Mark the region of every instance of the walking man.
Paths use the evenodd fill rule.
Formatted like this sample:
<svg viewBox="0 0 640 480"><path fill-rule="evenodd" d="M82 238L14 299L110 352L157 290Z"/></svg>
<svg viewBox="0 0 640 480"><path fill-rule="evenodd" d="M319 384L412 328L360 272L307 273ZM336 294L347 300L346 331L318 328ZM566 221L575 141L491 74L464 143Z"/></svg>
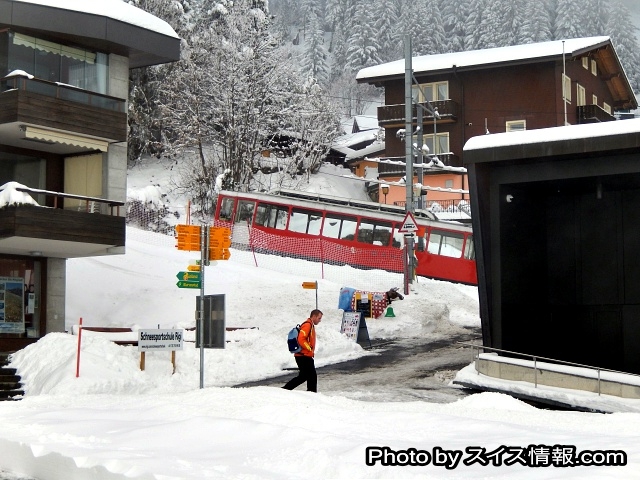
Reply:
<svg viewBox="0 0 640 480"><path fill-rule="evenodd" d="M316 342L315 326L321 321L323 314L319 309L312 310L308 319L300 325L300 330L298 336L298 342L302 349L294 355L299 371L298 376L290 380L283 388L291 391L306 381L308 391L317 392L317 376L314 361L314 354Z"/></svg>

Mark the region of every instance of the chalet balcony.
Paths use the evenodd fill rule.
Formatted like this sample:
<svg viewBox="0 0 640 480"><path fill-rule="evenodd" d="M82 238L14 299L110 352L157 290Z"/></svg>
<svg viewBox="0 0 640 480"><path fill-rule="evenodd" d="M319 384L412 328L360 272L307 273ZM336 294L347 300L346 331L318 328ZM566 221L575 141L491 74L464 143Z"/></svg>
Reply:
<svg viewBox="0 0 640 480"><path fill-rule="evenodd" d="M378 163L378 173L381 177L404 176L406 172L406 168L404 165L400 165L385 163ZM450 152L445 154L438 154L438 158L442 161L445 166L457 167L461 167L462 163L460 157ZM424 175L441 173L443 172L436 167L429 169L424 169ZM404 162L406 157L391 157L386 159ZM427 162L429 161L426 157L423 161Z"/></svg>
<svg viewBox="0 0 640 480"><path fill-rule="evenodd" d="M616 120L616 118L597 105L592 104L592 105L577 106L577 112L578 124L596 123L612 121Z"/></svg>
<svg viewBox="0 0 640 480"><path fill-rule="evenodd" d="M126 232L125 217L119 214L125 203L104 199L25 188L18 190L29 194L32 198L53 197L53 208L27 204L6 205L0 208L0 246L4 253L18 255L38 255L44 257L67 258L107 255L121 253L125 243ZM73 207L68 206L73 202Z"/></svg>
<svg viewBox="0 0 640 480"><path fill-rule="evenodd" d="M11 77L3 79L0 85L0 139L2 144L25 148L34 148L55 153L76 153L77 149L57 151L52 147L46 147L47 140L40 137L38 147L33 143L25 144L25 128L34 127L52 132L64 132L87 139L88 145L84 149L91 149L91 139L99 139L106 143L127 141L127 117L125 100L92 92L61 84L23 77ZM58 145L66 143L62 140Z"/></svg>
<svg viewBox="0 0 640 480"><path fill-rule="evenodd" d="M405 124L405 104L399 104L397 105L386 105L379 107L377 113L380 126L387 127L403 127ZM438 111L440 118L436 119L438 124L447 123L452 123L457 122L459 114L459 106L454 100L430 101L432 107ZM430 124L434 121L433 116L423 109L423 120L425 124ZM412 122L416 124L417 114L417 106L413 105L413 113ZM427 106L424 103L420 105Z"/></svg>

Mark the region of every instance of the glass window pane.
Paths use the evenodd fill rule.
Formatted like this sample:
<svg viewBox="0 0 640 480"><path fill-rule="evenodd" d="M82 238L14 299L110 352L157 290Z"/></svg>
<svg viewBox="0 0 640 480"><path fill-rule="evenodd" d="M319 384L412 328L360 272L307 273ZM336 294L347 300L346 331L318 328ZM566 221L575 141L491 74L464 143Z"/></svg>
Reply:
<svg viewBox="0 0 640 480"><path fill-rule="evenodd" d="M311 235L319 235L321 230L322 222L322 214L311 214L309 219L309 223L307 233Z"/></svg>
<svg viewBox="0 0 640 480"><path fill-rule="evenodd" d="M357 237L359 242L371 244L373 243L374 224L370 222L365 221L361 221L358 231L358 235Z"/></svg>
<svg viewBox="0 0 640 480"><path fill-rule="evenodd" d="M450 151L449 146L449 139L448 135L438 135L438 144L439 148L438 153L446 153Z"/></svg>
<svg viewBox="0 0 640 480"><path fill-rule="evenodd" d="M442 235L435 232L431 232L428 243L427 250L429 253L439 255L440 253L440 246Z"/></svg>
<svg viewBox="0 0 640 480"><path fill-rule="evenodd" d="M289 230L294 232L305 233L307 232L307 227L309 220L309 212L304 210L297 209L293 209L289 224Z"/></svg>
<svg viewBox="0 0 640 480"><path fill-rule="evenodd" d="M373 245L388 246L390 241L392 228L391 224L386 224L378 223L375 228L373 238Z"/></svg>
<svg viewBox="0 0 640 480"><path fill-rule="evenodd" d="M464 239L463 235L452 232L439 232L436 234L440 239L440 248L438 254L449 257L459 258L462 256L462 252ZM431 239L430 237L429 244L429 250L431 253ZM433 232L431 236L435 236Z"/></svg>
<svg viewBox="0 0 640 480"><path fill-rule="evenodd" d="M449 98L448 93L448 82L443 82L445 83L441 83L437 84L437 90L438 100L446 100Z"/></svg>
<svg viewBox="0 0 640 480"><path fill-rule="evenodd" d="M236 223L245 222L251 224L252 219L255 206L255 201L239 200L238 205L236 216Z"/></svg>
<svg viewBox="0 0 640 480"><path fill-rule="evenodd" d="M475 258L475 250L474 246L473 237L469 236L465 245L465 250L464 257L465 259L474 260Z"/></svg>
<svg viewBox="0 0 640 480"><path fill-rule="evenodd" d="M338 217L331 215L327 215L323 226L322 233L323 236L329 238L339 238L340 230L342 221Z"/></svg>
<svg viewBox="0 0 640 480"><path fill-rule="evenodd" d="M279 230L283 230L286 228L288 217L288 209L287 209L281 207L277 208L271 208L272 221L270 221L270 226Z"/></svg>
<svg viewBox="0 0 640 480"><path fill-rule="evenodd" d="M351 220L349 219L343 219L339 238L346 240L354 240L356 231L357 223L355 219Z"/></svg>
<svg viewBox="0 0 640 480"><path fill-rule="evenodd" d="M221 220L230 221L232 217L233 210L234 204L234 199L230 198L223 198L220 209L219 218Z"/></svg>
<svg viewBox="0 0 640 480"><path fill-rule="evenodd" d="M254 224L262 226L268 226L268 223L270 216L271 205L260 203L256 210L256 214Z"/></svg>

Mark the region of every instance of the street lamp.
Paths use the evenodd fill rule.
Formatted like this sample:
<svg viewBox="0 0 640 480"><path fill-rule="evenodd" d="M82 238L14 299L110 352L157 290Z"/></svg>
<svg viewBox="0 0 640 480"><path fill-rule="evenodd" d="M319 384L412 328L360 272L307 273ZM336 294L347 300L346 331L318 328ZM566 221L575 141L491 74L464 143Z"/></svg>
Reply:
<svg viewBox="0 0 640 480"><path fill-rule="evenodd" d="M384 201L385 205L387 203L386 199L387 195L389 192L389 185L383 184L381 186L381 190L384 196Z"/></svg>

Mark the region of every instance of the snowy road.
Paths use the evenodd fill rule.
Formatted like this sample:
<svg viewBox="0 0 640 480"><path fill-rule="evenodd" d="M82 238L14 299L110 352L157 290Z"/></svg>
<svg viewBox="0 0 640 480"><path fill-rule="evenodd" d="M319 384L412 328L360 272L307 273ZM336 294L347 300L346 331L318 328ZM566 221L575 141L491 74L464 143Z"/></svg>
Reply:
<svg viewBox="0 0 640 480"><path fill-rule="evenodd" d="M456 342L481 343L480 328L476 329L466 329L468 333L462 333L450 338L431 340L427 338L399 339L386 342L374 342L371 350L375 355L367 356L351 361L334 364L318 368L318 390L327 395L337 395L365 401L426 401L434 403L447 403L452 402L468 394L465 390L447 385L455 375L456 371L470 364L472 360L471 348L461 346ZM262 385L271 386L282 386L287 380L296 375L297 370L293 370L281 376L260 381L244 383L237 386L242 387Z"/></svg>

